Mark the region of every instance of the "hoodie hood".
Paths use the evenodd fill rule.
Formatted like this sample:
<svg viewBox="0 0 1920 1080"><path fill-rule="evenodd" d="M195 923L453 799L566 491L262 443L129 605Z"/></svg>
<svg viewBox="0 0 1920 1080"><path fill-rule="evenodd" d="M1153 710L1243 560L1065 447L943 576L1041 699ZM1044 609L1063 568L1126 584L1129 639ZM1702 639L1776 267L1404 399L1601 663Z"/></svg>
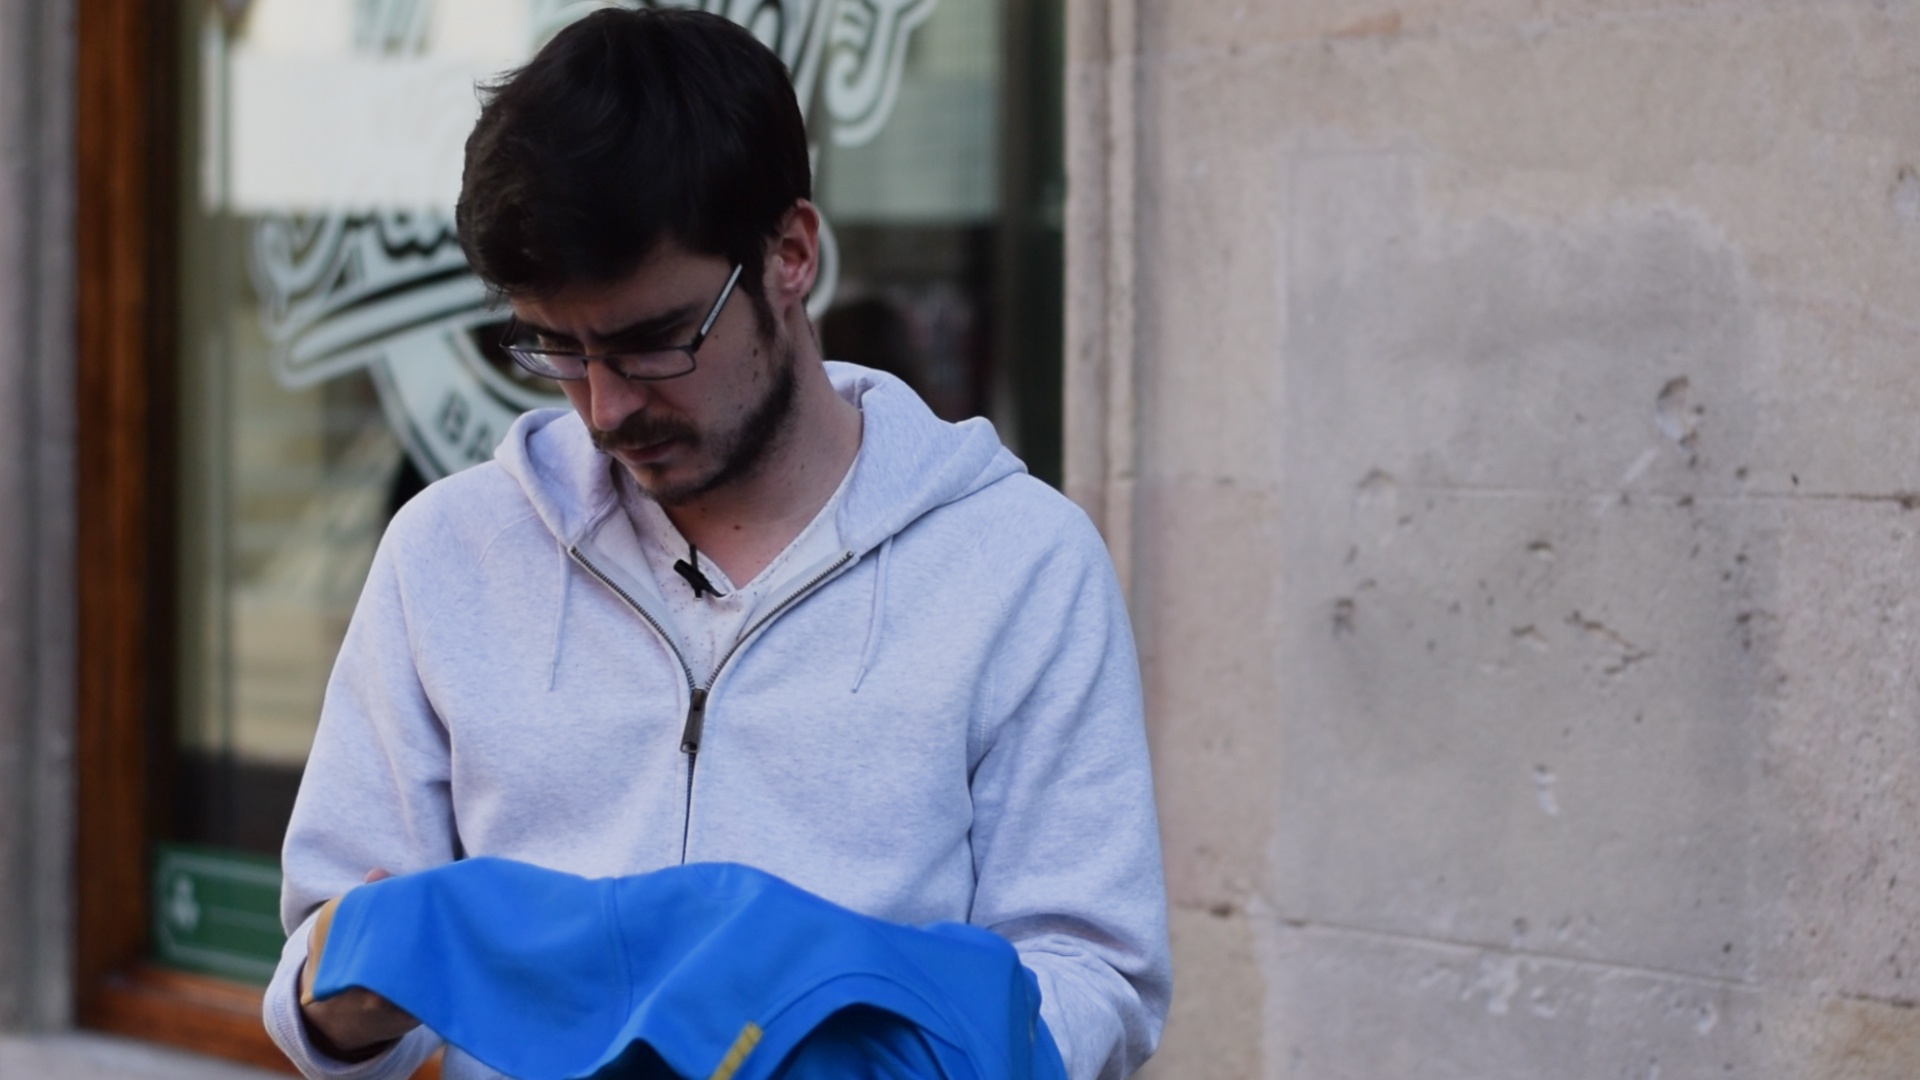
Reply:
<svg viewBox="0 0 1920 1080"><path fill-rule="evenodd" d="M862 409L862 441L836 524L844 543L858 555L865 555L930 511L978 491L999 480L1026 471L1020 460L1002 445L990 421L977 417L955 424L940 420L904 382L881 371L830 361L825 368L836 391ZM495 460L521 489L543 523L565 548L578 544L619 507L610 458L594 448L583 421L570 409L545 409L526 413L514 423L495 453Z"/></svg>

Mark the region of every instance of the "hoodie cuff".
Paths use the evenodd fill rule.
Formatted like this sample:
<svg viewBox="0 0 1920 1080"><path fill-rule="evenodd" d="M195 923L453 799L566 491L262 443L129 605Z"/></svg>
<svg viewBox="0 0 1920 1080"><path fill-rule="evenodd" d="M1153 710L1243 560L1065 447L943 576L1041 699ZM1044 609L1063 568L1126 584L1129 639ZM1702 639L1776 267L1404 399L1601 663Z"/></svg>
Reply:
<svg viewBox="0 0 1920 1080"><path fill-rule="evenodd" d="M417 1028L381 1054L362 1062L345 1063L324 1055L314 1044L301 1017L298 995L298 975L308 955L308 942L315 919L311 916L291 934L263 1000L263 1021L269 1036L307 1080L404 1080L441 1045L440 1038L424 1027Z"/></svg>

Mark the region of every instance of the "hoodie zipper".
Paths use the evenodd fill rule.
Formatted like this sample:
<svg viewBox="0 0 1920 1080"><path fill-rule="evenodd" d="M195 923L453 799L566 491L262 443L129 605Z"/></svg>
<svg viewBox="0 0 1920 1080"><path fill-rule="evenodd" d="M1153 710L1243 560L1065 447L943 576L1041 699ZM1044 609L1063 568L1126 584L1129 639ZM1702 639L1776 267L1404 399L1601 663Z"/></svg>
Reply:
<svg viewBox="0 0 1920 1080"><path fill-rule="evenodd" d="M817 588L851 562L855 557L853 551L846 551L837 559L796 590L789 594L742 633L717 663L708 685L710 690L733 657L769 623ZM699 692L699 705L697 711L690 710L688 725L683 733L682 750L692 756L698 752L704 722L706 691Z"/></svg>
<svg viewBox="0 0 1920 1080"><path fill-rule="evenodd" d="M705 686L699 685L685 656L659 622L625 590L591 562L577 546L569 546L568 551L571 557L624 602L652 628L680 665L689 687L689 707L683 727L680 749L687 757L687 775L680 863L685 864L688 852L695 771L704 727L706 709L711 690L733 657L772 620L793 606L853 561L856 553L847 551L795 591L790 593L743 632L717 663Z"/></svg>
<svg viewBox="0 0 1920 1080"><path fill-rule="evenodd" d="M680 863L685 864L689 839L694 772L697 754L697 740L690 750L684 731L696 730L703 721L707 690L698 685L691 668L678 646L657 620L624 589L596 566L575 546L568 546L569 556L616 595L652 629L680 665L689 690L689 711L683 732L682 749L688 760Z"/></svg>

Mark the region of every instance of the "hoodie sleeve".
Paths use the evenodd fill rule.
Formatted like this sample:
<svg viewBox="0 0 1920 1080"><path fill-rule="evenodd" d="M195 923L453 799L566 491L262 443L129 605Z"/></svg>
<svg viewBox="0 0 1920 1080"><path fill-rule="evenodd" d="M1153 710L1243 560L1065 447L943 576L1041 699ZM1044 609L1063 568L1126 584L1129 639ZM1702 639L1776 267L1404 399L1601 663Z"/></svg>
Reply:
<svg viewBox="0 0 1920 1080"><path fill-rule="evenodd" d="M407 1077L440 1046L440 1039L428 1028L416 1028L391 1049L365 1062L349 1064L326 1057L315 1048L301 1019L298 1003L297 975L308 954L309 936L313 919L311 915L292 934L263 1001L263 1017L269 1035L305 1077L317 1080L383 1080Z"/></svg>
<svg viewBox="0 0 1920 1080"><path fill-rule="evenodd" d="M281 917L291 936L263 1000L263 1017L269 1034L305 1077L341 1080L383 1080L406 1077L440 1042L431 1032L416 1030L391 1050L367 1062L350 1065L321 1055L305 1032L297 1001L297 975L307 956L308 924L321 903L362 883L368 871L377 868L400 874L453 860L455 847L449 791L449 742L414 668L415 637L407 608L402 555L421 515L402 512L380 545L325 693L319 725L284 843Z"/></svg>
<svg viewBox="0 0 1920 1080"><path fill-rule="evenodd" d="M1103 544L1078 511L1055 549L1035 565L1013 607L988 677L993 683L973 781L976 888L973 920L1009 938L1041 986L1043 1015L1073 1080L1119 1080L1141 1065L1156 1047L1171 993L1164 887L1136 654L1121 596Z"/></svg>

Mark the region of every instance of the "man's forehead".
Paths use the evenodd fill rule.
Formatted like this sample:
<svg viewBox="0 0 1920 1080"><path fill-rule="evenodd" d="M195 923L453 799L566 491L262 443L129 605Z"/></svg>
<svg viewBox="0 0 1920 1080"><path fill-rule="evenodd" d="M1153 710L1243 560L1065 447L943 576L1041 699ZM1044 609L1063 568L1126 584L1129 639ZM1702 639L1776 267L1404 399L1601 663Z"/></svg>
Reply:
<svg viewBox="0 0 1920 1080"><path fill-rule="evenodd" d="M728 265L720 256L694 254L676 245L661 245L630 273L614 280L577 282L537 295L509 296L513 316L525 325L558 332L606 337L682 320L711 297L705 296L717 287L714 279L723 279Z"/></svg>

